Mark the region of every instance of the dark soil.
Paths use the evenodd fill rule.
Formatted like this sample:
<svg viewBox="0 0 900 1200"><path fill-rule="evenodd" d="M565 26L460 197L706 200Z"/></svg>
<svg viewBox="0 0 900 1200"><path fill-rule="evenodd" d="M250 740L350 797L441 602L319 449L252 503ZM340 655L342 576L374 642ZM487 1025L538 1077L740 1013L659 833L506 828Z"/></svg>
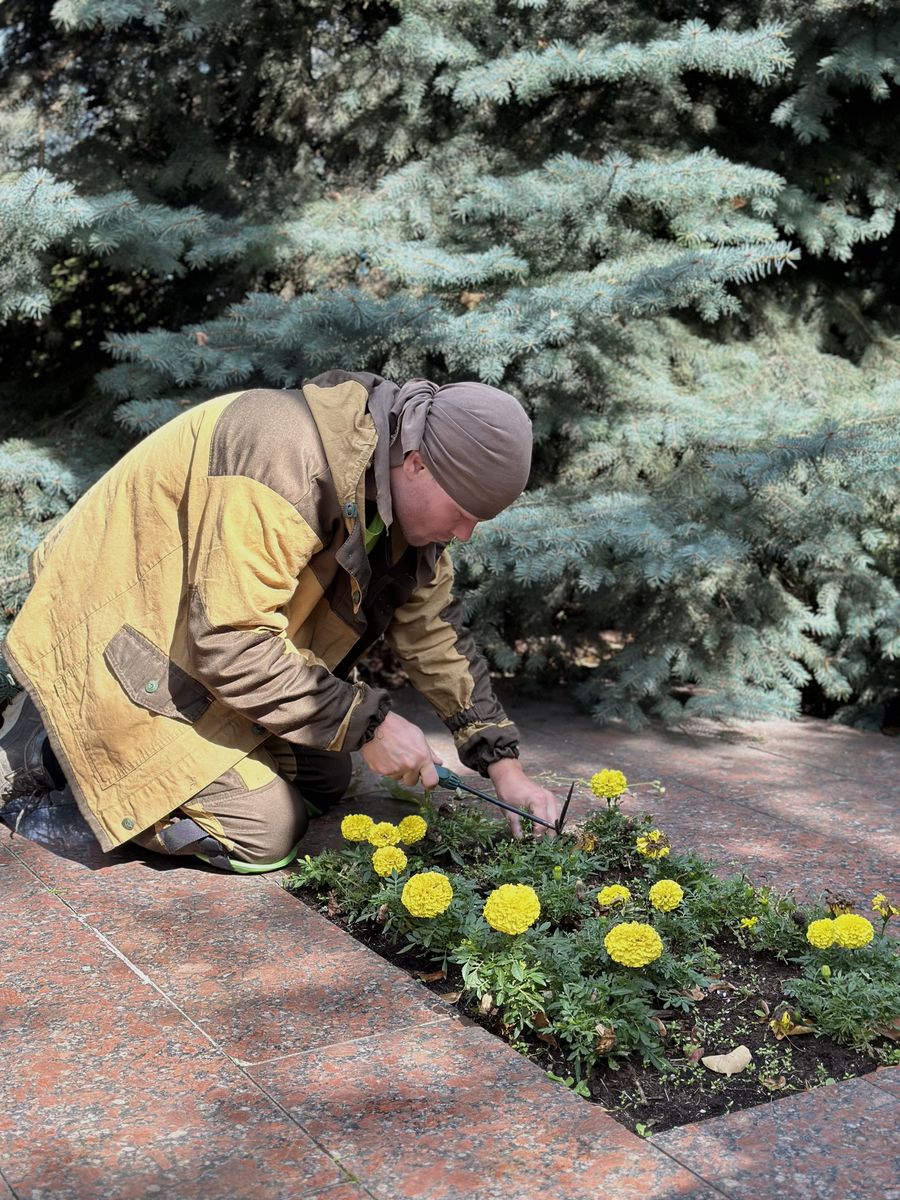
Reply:
<svg viewBox="0 0 900 1200"><path fill-rule="evenodd" d="M658 1017L672 1070L666 1073L632 1062L596 1067L585 1081L590 1098L631 1131L646 1135L761 1104L786 1095L873 1071L878 1063L864 1052L837 1044L827 1037L805 1034L776 1039L767 1022L785 1008L780 984L797 973L770 955L750 954L733 942L712 943L721 956L720 976L688 1015L660 1009ZM508 1042L498 1010L484 1013L461 996L462 981L455 966L445 978L428 958L402 954L383 937L378 926L345 923L333 906L323 905L311 890L294 893L385 959L409 973L467 1017ZM551 1043L525 1036L515 1046L541 1067L566 1080L572 1077L571 1067ZM699 1062L700 1057L728 1053L743 1044L751 1051L752 1061L743 1072L729 1076L716 1074Z"/></svg>

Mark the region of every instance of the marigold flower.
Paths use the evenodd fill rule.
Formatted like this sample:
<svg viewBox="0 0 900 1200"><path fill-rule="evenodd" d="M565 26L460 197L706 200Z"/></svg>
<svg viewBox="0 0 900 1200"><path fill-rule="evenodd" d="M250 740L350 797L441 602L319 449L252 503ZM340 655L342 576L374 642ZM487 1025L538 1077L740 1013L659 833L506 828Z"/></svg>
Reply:
<svg viewBox="0 0 900 1200"><path fill-rule="evenodd" d="M684 896L684 892L680 885L673 880L665 879L657 882L649 889L648 897L653 907L662 912L668 912L674 910L681 902Z"/></svg>
<svg viewBox="0 0 900 1200"><path fill-rule="evenodd" d="M872 909L880 914L880 916L886 920L894 916L900 916L900 909L889 902L885 894L880 893L872 898Z"/></svg>
<svg viewBox="0 0 900 1200"><path fill-rule="evenodd" d="M874 927L868 919L854 914L844 914L834 919L834 942L838 947L851 949L860 948L868 944L874 938Z"/></svg>
<svg viewBox="0 0 900 1200"><path fill-rule="evenodd" d="M405 870L408 862L406 854L396 846L384 846L375 850L372 856L372 864L374 869L379 876L386 877L394 872L401 873Z"/></svg>
<svg viewBox="0 0 900 1200"><path fill-rule="evenodd" d="M399 840L408 845L415 844L423 839L427 831L427 823L420 815L409 815L401 820L398 827L400 834Z"/></svg>
<svg viewBox="0 0 900 1200"><path fill-rule="evenodd" d="M368 833L366 840L372 845L376 847L395 846L400 840L400 832L397 826L387 821L374 823Z"/></svg>
<svg viewBox="0 0 900 1200"><path fill-rule="evenodd" d="M513 884L504 884L493 890L488 897L483 908L483 915L488 924L496 930L512 935L520 934L534 924L540 914L540 902L534 889L527 885Z"/></svg>
<svg viewBox="0 0 900 1200"><path fill-rule="evenodd" d="M742 918L740 921L741 926L751 931L758 923L759 917L754 915L754 916Z"/></svg>
<svg viewBox="0 0 900 1200"><path fill-rule="evenodd" d="M829 918L812 921L807 928L806 937L809 944L819 949L828 949L835 941L835 921Z"/></svg>
<svg viewBox="0 0 900 1200"><path fill-rule="evenodd" d="M401 895L401 901L411 915L419 917L432 917L442 914L449 906L453 897L452 885L445 875L433 871L414 874L404 885Z"/></svg>
<svg viewBox="0 0 900 1200"><path fill-rule="evenodd" d="M621 771L604 769L592 776L590 782L590 786L593 793L597 798L613 799L625 792L627 788L627 782L626 777Z"/></svg>
<svg viewBox="0 0 900 1200"><path fill-rule="evenodd" d="M616 962L629 967L642 967L656 960L662 954L663 944L657 932L648 924L636 922L627 922L614 926L605 936L604 945L611 959Z"/></svg>
<svg viewBox="0 0 900 1200"><path fill-rule="evenodd" d="M660 859L669 855L670 847L668 839L660 829L651 829L648 833L637 837L635 845L639 853L643 856L652 859Z"/></svg>
<svg viewBox="0 0 900 1200"><path fill-rule="evenodd" d="M370 833L374 826L374 822L371 817L365 814L349 814L342 819L340 827L342 836L348 841L359 842L368 841Z"/></svg>
<svg viewBox="0 0 900 1200"><path fill-rule="evenodd" d="M596 898L598 904L602 907L611 907L617 904L624 904L631 900L631 894L629 889L623 885L617 884L613 884L605 887L598 892Z"/></svg>

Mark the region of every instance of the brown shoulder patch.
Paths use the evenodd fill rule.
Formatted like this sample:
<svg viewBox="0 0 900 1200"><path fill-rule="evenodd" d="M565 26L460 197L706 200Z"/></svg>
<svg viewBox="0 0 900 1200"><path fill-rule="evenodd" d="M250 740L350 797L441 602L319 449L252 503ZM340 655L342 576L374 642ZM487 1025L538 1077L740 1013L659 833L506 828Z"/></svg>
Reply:
<svg viewBox="0 0 900 1200"><path fill-rule="evenodd" d="M252 389L237 397L220 415L211 439L208 471L210 476L244 476L255 480L272 489L301 511L307 506L302 503L317 479L326 485L323 491L333 493L329 469L318 430L305 398L300 390Z"/></svg>

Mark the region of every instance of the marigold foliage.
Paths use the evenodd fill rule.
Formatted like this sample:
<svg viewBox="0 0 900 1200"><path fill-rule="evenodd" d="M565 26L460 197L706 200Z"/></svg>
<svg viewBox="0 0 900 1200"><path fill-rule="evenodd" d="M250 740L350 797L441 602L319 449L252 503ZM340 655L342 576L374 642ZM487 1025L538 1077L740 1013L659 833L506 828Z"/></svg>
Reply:
<svg viewBox="0 0 900 1200"><path fill-rule="evenodd" d="M868 944L874 936L874 928L868 919L854 914L844 914L837 917L834 921L834 941L837 946L848 949L860 948Z"/></svg>
<svg viewBox="0 0 900 1200"><path fill-rule="evenodd" d="M372 845L377 847L394 846L401 840L400 832L397 826L390 822L384 821L373 824L369 831L366 840Z"/></svg>
<svg viewBox="0 0 900 1200"><path fill-rule="evenodd" d="M812 921L808 927L806 933L807 941L817 949L828 949L835 941L835 921L829 918Z"/></svg>
<svg viewBox="0 0 900 1200"><path fill-rule="evenodd" d="M405 883L401 895L401 902L410 914L417 917L435 917L446 911L453 898L453 890L449 879L441 873L432 871L415 874Z"/></svg>
<svg viewBox="0 0 900 1200"><path fill-rule="evenodd" d="M666 879L658 881L649 890L648 895L651 905L659 911L666 912L674 910L681 902L684 896L684 891L676 881Z"/></svg>
<svg viewBox="0 0 900 1200"><path fill-rule="evenodd" d="M505 884L492 891L484 904L483 915L488 924L496 930L513 935L521 933L534 924L540 914L540 903L536 892L529 885Z"/></svg>
<svg viewBox="0 0 900 1200"><path fill-rule="evenodd" d="M596 773L591 777L590 786L594 795L599 798L612 799L624 793L628 787L626 777L621 771L605 769Z"/></svg>
<svg viewBox="0 0 900 1200"><path fill-rule="evenodd" d="M635 843L637 851L643 856L650 859L660 859L669 855L670 847L668 839L660 829L652 829L646 834L638 836Z"/></svg>
<svg viewBox="0 0 900 1200"><path fill-rule="evenodd" d="M372 856L372 865L378 875L385 877L395 872L399 874L406 869L408 860L406 854L396 846L384 846L375 850Z"/></svg>
<svg viewBox="0 0 900 1200"><path fill-rule="evenodd" d="M629 889L623 885L617 884L613 884L605 887L598 892L596 898L598 904L602 907L609 907L619 904L624 904L631 900L631 893Z"/></svg>
<svg viewBox="0 0 900 1200"><path fill-rule="evenodd" d="M399 840L406 845L412 845L422 840L427 832L427 822L419 815L410 815L401 820L398 827L400 834Z"/></svg>
<svg viewBox="0 0 900 1200"><path fill-rule="evenodd" d="M340 828L342 836L348 841L359 842L368 841L370 834L374 827L374 823L371 817L365 814L349 814L343 818Z"/></svg>
<svg viewBox="0 0 900 1200"><path fill-rule="evenodd" d="M663 949L662 941L658 933L648 924L637 922L628 922L614 926L605 936L604 945L611 959L616 962L629 967L641 967L649 964L661 956Z"/></svg>

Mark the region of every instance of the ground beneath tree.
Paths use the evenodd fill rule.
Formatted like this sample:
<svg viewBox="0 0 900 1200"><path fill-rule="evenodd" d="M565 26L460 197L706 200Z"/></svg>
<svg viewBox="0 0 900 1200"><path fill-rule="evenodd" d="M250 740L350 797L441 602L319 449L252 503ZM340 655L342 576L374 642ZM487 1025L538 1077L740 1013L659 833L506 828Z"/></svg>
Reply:
<svg viewBox="0 0 900 1200"><path fill-rule="evenodd" d="M312 890L299 890L294 894L388 961L407 972L467 1017L501 1038L545 1070L560 1078L632 1131L646 1135L759 1105L784 1096L870 1073L880 1064L866 1052L837 1044L830 1037L803 1034L776 1039L768 1024L785 1007L780 984L798 973L769 954L749 953L736 943L723 940L710 943L721 956L719 974L689 1015L662 1009L656 1013L672 1070L664 1072L632 1062L596 1067L581 1083L573 1078L571 1065L557 1052L551 1036L507 1037L498 1010L482 1012L463 997L460 970L451 965L446 976L426 957L399 953L374 924L348 923L332 903L323 903ZM742 1072L728 1076L715 1073L700 1062L701 1057L728 1053L743 1044L751 1053L751 1062Z"/></svg>

